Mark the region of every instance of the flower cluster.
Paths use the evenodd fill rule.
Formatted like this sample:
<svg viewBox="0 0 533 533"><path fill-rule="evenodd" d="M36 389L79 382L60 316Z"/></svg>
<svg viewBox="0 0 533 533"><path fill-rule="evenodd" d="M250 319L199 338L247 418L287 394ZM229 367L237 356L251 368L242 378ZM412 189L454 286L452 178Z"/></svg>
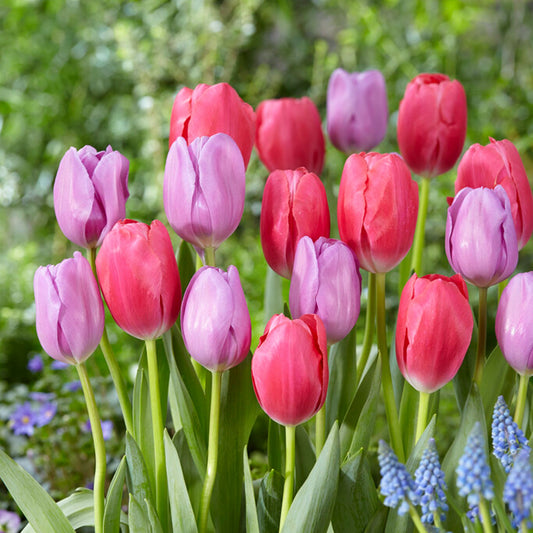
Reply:
<svg viewBox="0 0 533 533"><path fill-rule="evenodd" d="M33 393L29 395L33 402L25 402L17 406L9 418L9 425L15 435L22 435L31 436L35 433L35 428L39 428L47 425L54 417L57 411L57 403L51 400L52 395L41 393Z"/></svg>

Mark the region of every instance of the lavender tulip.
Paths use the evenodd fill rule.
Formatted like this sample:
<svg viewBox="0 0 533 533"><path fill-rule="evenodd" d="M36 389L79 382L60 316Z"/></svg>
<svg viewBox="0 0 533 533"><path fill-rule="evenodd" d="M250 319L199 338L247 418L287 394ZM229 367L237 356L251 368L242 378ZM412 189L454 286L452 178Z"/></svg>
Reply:
<svg viewBox="0 0 533 533"><path fill-rule="evenodd" d="M222 371L238 365L246 356L249 350L251 341L251 321L237 268L230 265L227 272L217 268L205 266L199 269L190 281L184 296L181 309L181 326L184 343L191 356L203 366L213 371Z"/></svg>
<svg viewBox="0 0 533 533"><path fill-rule="evenodd" d="M128 188L128 180L129 162L123 155L108 146L106 150L98 152L91 146L85 146L78 151L72 147L67 151L61 160L54 185L54 206L58 224L67 238L81 247L90 248L99 246L107 234L117 221L125 217L125 205L129 195Z"/></svg>
<svg viewBox="0 0 533 533"><path fill-rule="evenodd" d="M36 311L36 325L38 337L45 351L53 358L64 363L77 364L87 359L97 347L102 337L104 326L104 310L97 283L88 261L79 252L75 252L73 258L66 259L59 264L37 268L34 279L34 287Z"/></svg>
<svg viewBox="0 0 533 533"><path fill-rule="evenodd" d="M360 311L361 279L358 262L352 250L342 241L320 237L314 244L310 237L305 236L299 240L296 250L289 294L290 311L294 319L306 314L317 314L322 320L325 326L328 343L333 344L344 338L355 325Z"/></svg>
<svg viewBox="0 0 533 533"><path fill-rule="evenodd" d="M327 96L327 127L328 135L333 145L338 149L347 153L353 153L363 151L369 151L378 145L383 139L386 133L388 117L387 97L384 76L377 70L349 73L339 68L333 72L328 83Z"/></svg>
<svg viewBox="0 0 533 533"><path fill-rule="evenodd" d="M244 208L245 186L245 168L241 152L233 139L226 134L220 133L209 137L200 137L192 141L188 147L184 137L178 137L169 150L165 168L163 196L165 210L169 223L177 234L200 250L207 248L215 249L234 232L240 221Z"/></svg>
<svg viewBox="0 0 533 533"><path fill-rule="evenodd" d="M485 288L496 284L510 276L518 262L518 245L508 196L502 186L498 185L495 189L481 187L476 189L464 188L458 193L448 211L446 229L445 247L448 260L455 272L460 274L468 281L478 287Z"/></svg>

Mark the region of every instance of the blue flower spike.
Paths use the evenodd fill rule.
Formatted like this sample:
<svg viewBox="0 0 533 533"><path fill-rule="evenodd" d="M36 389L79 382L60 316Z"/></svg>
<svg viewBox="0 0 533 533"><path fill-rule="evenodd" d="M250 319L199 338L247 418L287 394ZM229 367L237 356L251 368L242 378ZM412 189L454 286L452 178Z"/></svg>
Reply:
<svg viewBox="0 0 533 533"><path fill-rule="evenodd" d="M531 465L529 458L530 452L529 448L522 448L515 457L513 466L510 471L504 487L503 498L513 516L513 526L522 531L531 531L533 527L532 515L533 503L533 475Z"/></svg>

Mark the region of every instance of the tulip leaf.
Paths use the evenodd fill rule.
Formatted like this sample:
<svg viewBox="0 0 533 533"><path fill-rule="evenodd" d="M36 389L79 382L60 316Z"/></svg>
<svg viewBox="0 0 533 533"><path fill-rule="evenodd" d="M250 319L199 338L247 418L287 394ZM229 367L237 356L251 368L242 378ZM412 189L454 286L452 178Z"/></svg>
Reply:
<svg viewBox="0 0 533 533"><path fill-rule="evenodd" d="M254 495L254 491L246 445L243 450L244 487L246 511L246 533L260 533L256 504Z"/></svg>
<svg viewBox="0 0 533 533"><path fill-rule="evenodd" d="M146 507L148 520L150 525L150 529L151 533L164 533L159 519L157 513L154 508L152 504L147 500L144 501Z"/></svg>
<svg viewBox="0 0 533 533"><path fill-rule="evenodd" d="M121 508L125 478L127 466L125 457L123 457L111 481L107 494L104 513L104 533L116 533L119 531Z"/></svg>
<svg viewBox="0 0 533 533"><path fill-rule="evenodd" d="M261 533L278 533L279 529L279 523L281 511L284 482L283 478L276 470L271 470L262 480L260 485L257 505L259 529Z"/></svg>
<svg viewBox="0 0 533 533"><path fill-rule="evenodd" d="M476 359L477 343L475 342L471 342L462 364L453 380L454 389L457 402L460 410L462 411L469 395L472 384ZM472 339L477 339L478 335L477 323L474 317L474 324L473 328Z"/></svg>
<svg viewBox="0 0 533 533"><path fill-rule="evenodd" d="M283 443L284 441L283 436L284 434L283 427L279 424L271 419L269 419L268 432L267 452L268 458L268 463L270 468L280 472L283 470Z"/></svg>
<svg viewBox="0 0 533 533"><path fill-rule="evenodd" d="M295 428L295 446L296 450L295 459L295 492L302 486L316 462L316 457L314 449L308 434L302 425L300 425Z"/></svg>
<svg viewBox="0 0 533 533"><path fill-rule="evenodd" d="M491 503L495 513L498 527L497 530L512 533L516 531L513 527L510 521L501 496L503 492L507 476L499 460L492 454L490 454L489 460L491 471L491 478L494 483L494 492L496 496Z"/></svg>
<svg viewBox="0 0 533 533"><path fill-rule="evenodd" d="M199 504L201 496L203 481L199 474L189 449L186 438L182 429L173 436L172 441L176 449L179 459L185 482L188 492L190 501L192 506L196 512L199 508Z"/></svg>
<svg viewBox="0 0 533 533"><path fill-rule="evenodd" d="M268 322L272 316L283 312L282 281L281 277L269 267L267 267L264 296L264 318L265 322Z"/></svg>
<svg viewBox="0 0 533 533"><path fill-rule="evenodd" d="M144 501L145 499L152 500L152 492L147 469L143 456L139 447L136 442L130 434L126 432L126 442L125 451L127 466L127 483L129 491L137 500L138 503Z"/></svg>
<svg viewBox="0 0 533 533"><path fill-rule="evenodd" d="M402 436L404 451L408 456L414 444L414 440L417 422L418 404L420 394L407 382L405 382L403 388L399 412L400 426L402 430Z"/></svg>
<svg viewBox="0 0 533 533"><path fill-rule="evenodd" d="M378 508L376 512L371 519L364 531L366 533L384 533L386 524L389 512L390 509L379 502Z"/></svg>
<svg viewBox="0 0 533 533"><path fill-rule="evenodd" d="M196 271L196 253L191 244L186 241L182 240L179 247L177 260L182 293L184 293L191 279Z"/></svg>
<svg viewBox="0 0 533 533"><path fill-rule="evenodd" d="M130 533L147 533L151 532L151 530L146 510L143 507L131 493L129 496L128 516L129 518L128 524Z"/></svg>

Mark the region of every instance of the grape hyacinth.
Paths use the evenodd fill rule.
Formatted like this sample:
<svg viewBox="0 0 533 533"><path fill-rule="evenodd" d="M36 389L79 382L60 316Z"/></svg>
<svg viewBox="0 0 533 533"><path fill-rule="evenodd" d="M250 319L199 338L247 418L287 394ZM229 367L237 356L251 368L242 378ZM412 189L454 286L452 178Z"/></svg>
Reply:
<svg viewBox="0 0 533 533"><path fill-rule="evenodd" d="M529 448L522 448L515 457L513 466L510 471L504 487L503 498L513 516L513 523L514 527L529 531L533 528L532 516L533 500L533 476L529 456L530 452Z"/></svg>

